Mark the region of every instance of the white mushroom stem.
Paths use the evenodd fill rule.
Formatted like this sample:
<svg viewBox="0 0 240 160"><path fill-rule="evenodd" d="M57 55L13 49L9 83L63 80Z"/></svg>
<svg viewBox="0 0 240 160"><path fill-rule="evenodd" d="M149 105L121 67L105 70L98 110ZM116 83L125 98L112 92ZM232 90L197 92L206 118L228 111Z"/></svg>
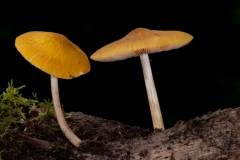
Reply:
<svg viewBox="0 0 240 160"><path fill-rule="evenodd" d="M149 58L148 54L144 54L140 55L141 62L143 71L146 88L148 97L149 104L150 106L150 110L152 118L153 125L154 129L160 129L165 130L159 103L157 94L153 78L152 73L151 67L150 65Z"/></svg>
<svg viewBox="0 0 240 160"><path fill-rule="evenodd" d="M61 129L64 134L68 139L75 147L79 147L81 141L72 131L69 127L64 117L61 105L59 96L58 83L58 78L51 76L51 89L52 93L53 103L55 110L56 116L58 123L59 124Z"/></svg>

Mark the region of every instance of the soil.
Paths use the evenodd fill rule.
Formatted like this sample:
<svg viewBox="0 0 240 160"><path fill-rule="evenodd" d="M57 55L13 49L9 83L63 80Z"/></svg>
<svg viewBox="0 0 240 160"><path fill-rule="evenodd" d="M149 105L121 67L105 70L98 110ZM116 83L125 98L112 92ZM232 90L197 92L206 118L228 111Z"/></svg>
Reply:
<svg viewBox="0 0 240 160"><path fill-rule="evenodd" d="M83 141L78 148L74 147L66 138L60 130L58 125L49 120L39 124L35 122L31 121L17 129L6 129L0 140L0 159L7 160L67 160L71 159L78 160L240 160L240 107L233 109L230 108L202 115L185 122L180 121L170 128L163 131L159 130L151 132L147 129L143 129L122 124L115 121L111 121L91 116L86 115L80 112L73 112L69 114L73 115L67 121L70 127L79 138Z"/></svg>
<svg viewBox="0 0 240 160"><path fill-rule="evenodd" d="M72 117L69 119L67 119L67 123L77 136L83 141L79 148L74 147L67 139L56 124L53 128L48 126L53 126L53 122L45 121L39 124L33 121L29 121L28 123L21 127L17 129L9 129L5 130L3 136L0 140L0 149L2 156L0 159L7 160L22 160L20 159L29 160L60 160L77 159L82 160L90 158L86 155L97 155L101 155L105 156L101 159L116 159L116 155L112 153L111 148L106 148L104 144L117 140L124 144L126 140L133 138L140 137L144 137L151 132L147 129L143 129L122 124L116 121L111 121L91 116L86 115L80 112L71 112ZM127 158L128 153L126 153Z"/></svg>

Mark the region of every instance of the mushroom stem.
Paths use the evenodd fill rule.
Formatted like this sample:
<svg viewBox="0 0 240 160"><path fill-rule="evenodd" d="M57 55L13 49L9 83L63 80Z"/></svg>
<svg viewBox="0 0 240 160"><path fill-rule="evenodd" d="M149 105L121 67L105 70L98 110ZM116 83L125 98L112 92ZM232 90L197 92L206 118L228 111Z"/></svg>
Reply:
<svg viewBox="0 0 240 160"><path fill-rule="evenodd" d="M56 116L58 123L59 124L61 129L64 134L68 139L75 147L79 147L81 141L72 131L69 127L64 117L61 105L59 96L58 83L58 78L51 76L51 89L52 93L53 103L55 110Z"/></svg>
<svg viewBox="0 0 240 160"><path fill-rule="evenodd" d="M154 129L158 128L159 129L165 130L165 129L164 125L160 108L160 104L159 103L157 94L153 78L152 73L151 67L150 65L149 58L148 54L144 54L140 55L140 57L141 62L144 76L145 83L149 102L151 115Z"/></svg>

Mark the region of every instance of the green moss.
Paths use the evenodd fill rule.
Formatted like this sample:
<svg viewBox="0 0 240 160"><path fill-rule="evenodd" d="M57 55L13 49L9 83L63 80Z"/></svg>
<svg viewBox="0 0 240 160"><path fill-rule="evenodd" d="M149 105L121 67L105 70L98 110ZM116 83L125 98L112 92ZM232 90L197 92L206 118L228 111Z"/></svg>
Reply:
<svg viewBox="0 0 240 160"><path fill-rule="evenodd" d="M34 118L31 119L38 121L38 123L40 123L45 120L52 120L54 117L55 112L52 102L48 100L44 100L44 102L39 102L39 100L37 98L36 94L33 94L34 98L37 100L38 104L31 107L30 108L30 112L31 112L36 109L38 110L38 116Z"/></svg>
<svg viewBox="0 0 240 160"><path fill-rule="evenodd" d="M2 154L4 151L5 150L1 150L0 153L0 160L2 160Z"/></svg>
<svg viewBox="0 0 240 160"><path fill-rule="evenodd" d="M49 100L45 100L41 103L37 98L36 94L33 94L33 99L29 99L22 97L22 95L19 91L26 86L21 86L17 88L16 89L13 85L13 81L11 80L5 92L4 91L0 97L0 134L1 136L5 129L10 128L18 128L24 124L25 123L27 123L27 119L40 123L45 120L50 120L54 122L54 124L58 124L55 122L54 113L54 109L53 104Z"/></svg>

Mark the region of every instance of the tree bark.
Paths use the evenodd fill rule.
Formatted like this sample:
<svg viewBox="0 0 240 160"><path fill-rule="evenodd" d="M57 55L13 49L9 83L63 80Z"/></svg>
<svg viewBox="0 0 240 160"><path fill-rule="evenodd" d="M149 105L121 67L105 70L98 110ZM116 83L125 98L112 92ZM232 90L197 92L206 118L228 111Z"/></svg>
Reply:
<svg viewBox="0 0 240 160"><path fill-rule="evenodd" d="M230 159L235 160L240 159L240 108L235 109L230 109L220 110L197 117L194 119L178 124L171 128L164 131L156 131L153 133L142 136L133 137L128 139L121 139L121 138L111 141L102 143L104 149L108 150L108 154L98 155L90 155L87 153L81 153L87 159L113 159L156 160L204 160ZM82 117L75 113L72 115L79 121L77 117ZM111 128L106 128L108 133ZM120 132L119 130L114 132Z"/></svg>
<svg viewBox="0 0 240 160"><path fill-rule="evenodd" d="M17 139L24 139L31 147L31 149L34 154L30 155L23 155L23 152L17 151L20 150L16 145L13 154L20 152L21 156L18 155L17 159L35 159L33 155L45 155L43 159L64 159L69 159L92 160L221 160L236 160L240 159L240 108L231 109L219 110L215 112L202 115L186 122L180 121L174 127L164 130L165 131L157 130L151 132L147 129L142 129L138 127L133 127L119 123L119 122L107 120L84 114L80 112L71 112L72 118L68 119L68 123L78 137L80 137L83 141L79 148L74 147L62 134L60 129L56 134L51 131L44 131L44 133L38 133L42 136L21 132L16 134L11 130L7 130L3 139L0 141L0 149L8 146L6 142L6 136L17 137ZM57 144L66 148L64 156L62 151L57 154L50 154L57 148L54 148ZM5 150L2 155L7 154ZM44 142L44 146L40 144ZM46 155L51 155L49 158ZM55 145L51 146L53 142Z"/></svg>

